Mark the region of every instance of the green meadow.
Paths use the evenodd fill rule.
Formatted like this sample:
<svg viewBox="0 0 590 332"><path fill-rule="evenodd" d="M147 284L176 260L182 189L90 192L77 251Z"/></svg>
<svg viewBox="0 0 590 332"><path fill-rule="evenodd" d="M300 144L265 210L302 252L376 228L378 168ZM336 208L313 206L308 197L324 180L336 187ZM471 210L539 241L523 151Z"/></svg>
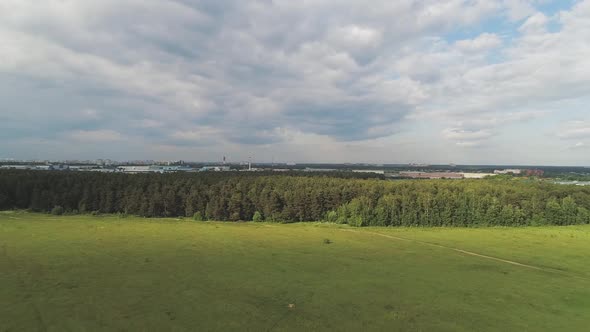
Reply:
<svg viewBox="0 0 590 332"><path fill-rule="evenodd" d="M119 218L114 216L57 216L19 212L0 212L0 331L390 331L588 331L590 324L590 226L507 228L356 228L340 225L312 223L283 224L198 222L174 219Z"/></svg>

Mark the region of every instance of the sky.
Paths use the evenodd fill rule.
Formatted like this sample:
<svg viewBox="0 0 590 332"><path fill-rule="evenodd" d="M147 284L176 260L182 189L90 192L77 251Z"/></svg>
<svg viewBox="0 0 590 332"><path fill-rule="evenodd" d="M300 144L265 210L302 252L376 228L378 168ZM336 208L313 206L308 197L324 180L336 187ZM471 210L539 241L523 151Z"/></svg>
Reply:
<svg viewBox="0 0 590 332"><path fill-rule="evenodd" d="M288 162L448 163L467 164L590 165L590 0L371 0L251 0L1 0L0 11L0 158L35 159L83 159L220 161L224 155L229 161Z"/></svg>

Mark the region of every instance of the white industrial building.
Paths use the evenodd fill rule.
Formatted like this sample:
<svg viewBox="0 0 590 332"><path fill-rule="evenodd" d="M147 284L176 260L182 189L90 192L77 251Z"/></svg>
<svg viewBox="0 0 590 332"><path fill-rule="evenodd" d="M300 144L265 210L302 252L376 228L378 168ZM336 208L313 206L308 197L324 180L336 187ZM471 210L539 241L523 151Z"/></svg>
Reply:
<svg viewBox="0 0 590 332"><path fill-rule="evenodd" d="M498 174L488 173L462 173L465 179L482 179L488 177L496 176Z"/></svg>
<svg viewBox="0 0 590 332"><path fill-rule="evenodd" d="M505 169L503 170L495 170L494 173L497 174L508 174L519 175L523 172L522 171L521 169Z"/></svg>
<svg viewBox="0 0 590 332"><path fill-rule="evenodd" d="M383 175L385 174L385 171L383 170L352 170L352 172L357 173L369 173Z"/></svg>

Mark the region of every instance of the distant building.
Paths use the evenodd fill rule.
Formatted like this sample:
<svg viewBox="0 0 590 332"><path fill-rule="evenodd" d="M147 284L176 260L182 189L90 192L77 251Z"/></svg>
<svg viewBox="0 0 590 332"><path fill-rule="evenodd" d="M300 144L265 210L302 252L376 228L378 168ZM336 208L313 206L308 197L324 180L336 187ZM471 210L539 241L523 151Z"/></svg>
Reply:
<svg viewBox="0 0 590 332"><path fill-rule="evenodd" d="M505 175L509 174L518 175L522 174L522 170L520 169L506 169L502 170L495 170L494 173L498 175Z"/></svg>
<svg viewBox="0 0 590 332"><path fill-rule="evenodd" d="M164 172L185 172L192 171L192 168L184 166L163 166L159 168Z"/></svg>
<svg viewBox="0 0 590 332"><path fill-rule="evenodd" d="M4 165L0 166L1 169L5 169L20 170L27 170L35 168L33 167L35 166L25 165Z"/></svg>
<svg viewBox="0 0 590 332"><path fill-rule="evenodd" d="M408 171L404 172L400 172L399 175L404 178L421 179L461 179L465 178L463 173L447 172L411 172Z"/></svg>
<svg viewBox="0 0 590 332"><path fill-rule="evenodd" d="M144 173L155 172L156 170L150 166L120 166L118 169L120 172L133 174Z"/></svg>
<svg viewBox="0 0 590 332"><path fill-rule="evenodd" d="M64 171L69 170L69 165L52 165L51 168L53 170L59 170Z"/></svg>
<svg viewBox="0 0 590 332"><path fill-rule="evenodd" d="M308 167L303 170L303 171L308 172L334 172L338 171L337 169L319 168L310 168Z"/></svg>
<svg viewBox="0 0 590 332"><path fill-rule="evenodd" d="M91 170L95 168L95 166L91 165L76 165L74 166L70 166L69 169L73 171L86 171Z"/></svg>
<svg viewBox="0 0 590 332"><path fill-rule="evenodd" d="M186 172L193 171L193 169L189 167L185 166L169 166L151 165L149 166L121 166L117 168L117 171L125 173L135 174L142 173L163 173L182 172Z"/></svg>
<svg viewBox="0 0 590 332"><path fill-rule="evenodd" d="M357 173L370 173L384 175L385 173L385 171L383 170L352 170L352 172Z"/></svg>
<svg viewBox="0 0 590 332"><path fill-rule="evenodd" d="M230 166L204 166L198 171L214 171L218 172L223 171L231 171L231 170Z"/></svg>
<svg viewBox="0 0 590 332"><path fill-rule="evenodd" d="M246 169L242 169L239 171L246 172L261 172L266 170L262 168L258 168L252 167L250 165L250 167Z"/></svg>
<svg viewBox="0 0 590 332"><path fill-rule="evenodd" d="M525 171L526 176L533 176L540 177L544 176L544 172L543 170L533 169L529 169Z"/></svg>
<svg viewBox="0 0 590 332"><path fill-rule="evenodd" d="M462 173L465 179L482 179L488 177L497 176L497 174L489 173Z"/></svg>

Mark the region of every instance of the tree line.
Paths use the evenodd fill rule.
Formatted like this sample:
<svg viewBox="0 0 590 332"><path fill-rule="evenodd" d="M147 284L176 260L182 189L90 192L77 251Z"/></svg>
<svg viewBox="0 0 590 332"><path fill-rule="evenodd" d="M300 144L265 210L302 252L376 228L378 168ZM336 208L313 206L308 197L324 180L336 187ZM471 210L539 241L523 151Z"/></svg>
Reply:
<svg viewBox="0 0 590 332"><path fill-rule="evenodd" d="M558 185L544 182L506 179L470 180L386 180L382 178L349 173L307 174L298 173L280 174L223 173L121 174L27 171L0 171L0 209L27 209L38 212L49 212L55 208L66 213L118 213L148 217L193 217L198 220L295 222L302 221L324 221L361 226L507 226L590 224L590 188Z"/></svg>

